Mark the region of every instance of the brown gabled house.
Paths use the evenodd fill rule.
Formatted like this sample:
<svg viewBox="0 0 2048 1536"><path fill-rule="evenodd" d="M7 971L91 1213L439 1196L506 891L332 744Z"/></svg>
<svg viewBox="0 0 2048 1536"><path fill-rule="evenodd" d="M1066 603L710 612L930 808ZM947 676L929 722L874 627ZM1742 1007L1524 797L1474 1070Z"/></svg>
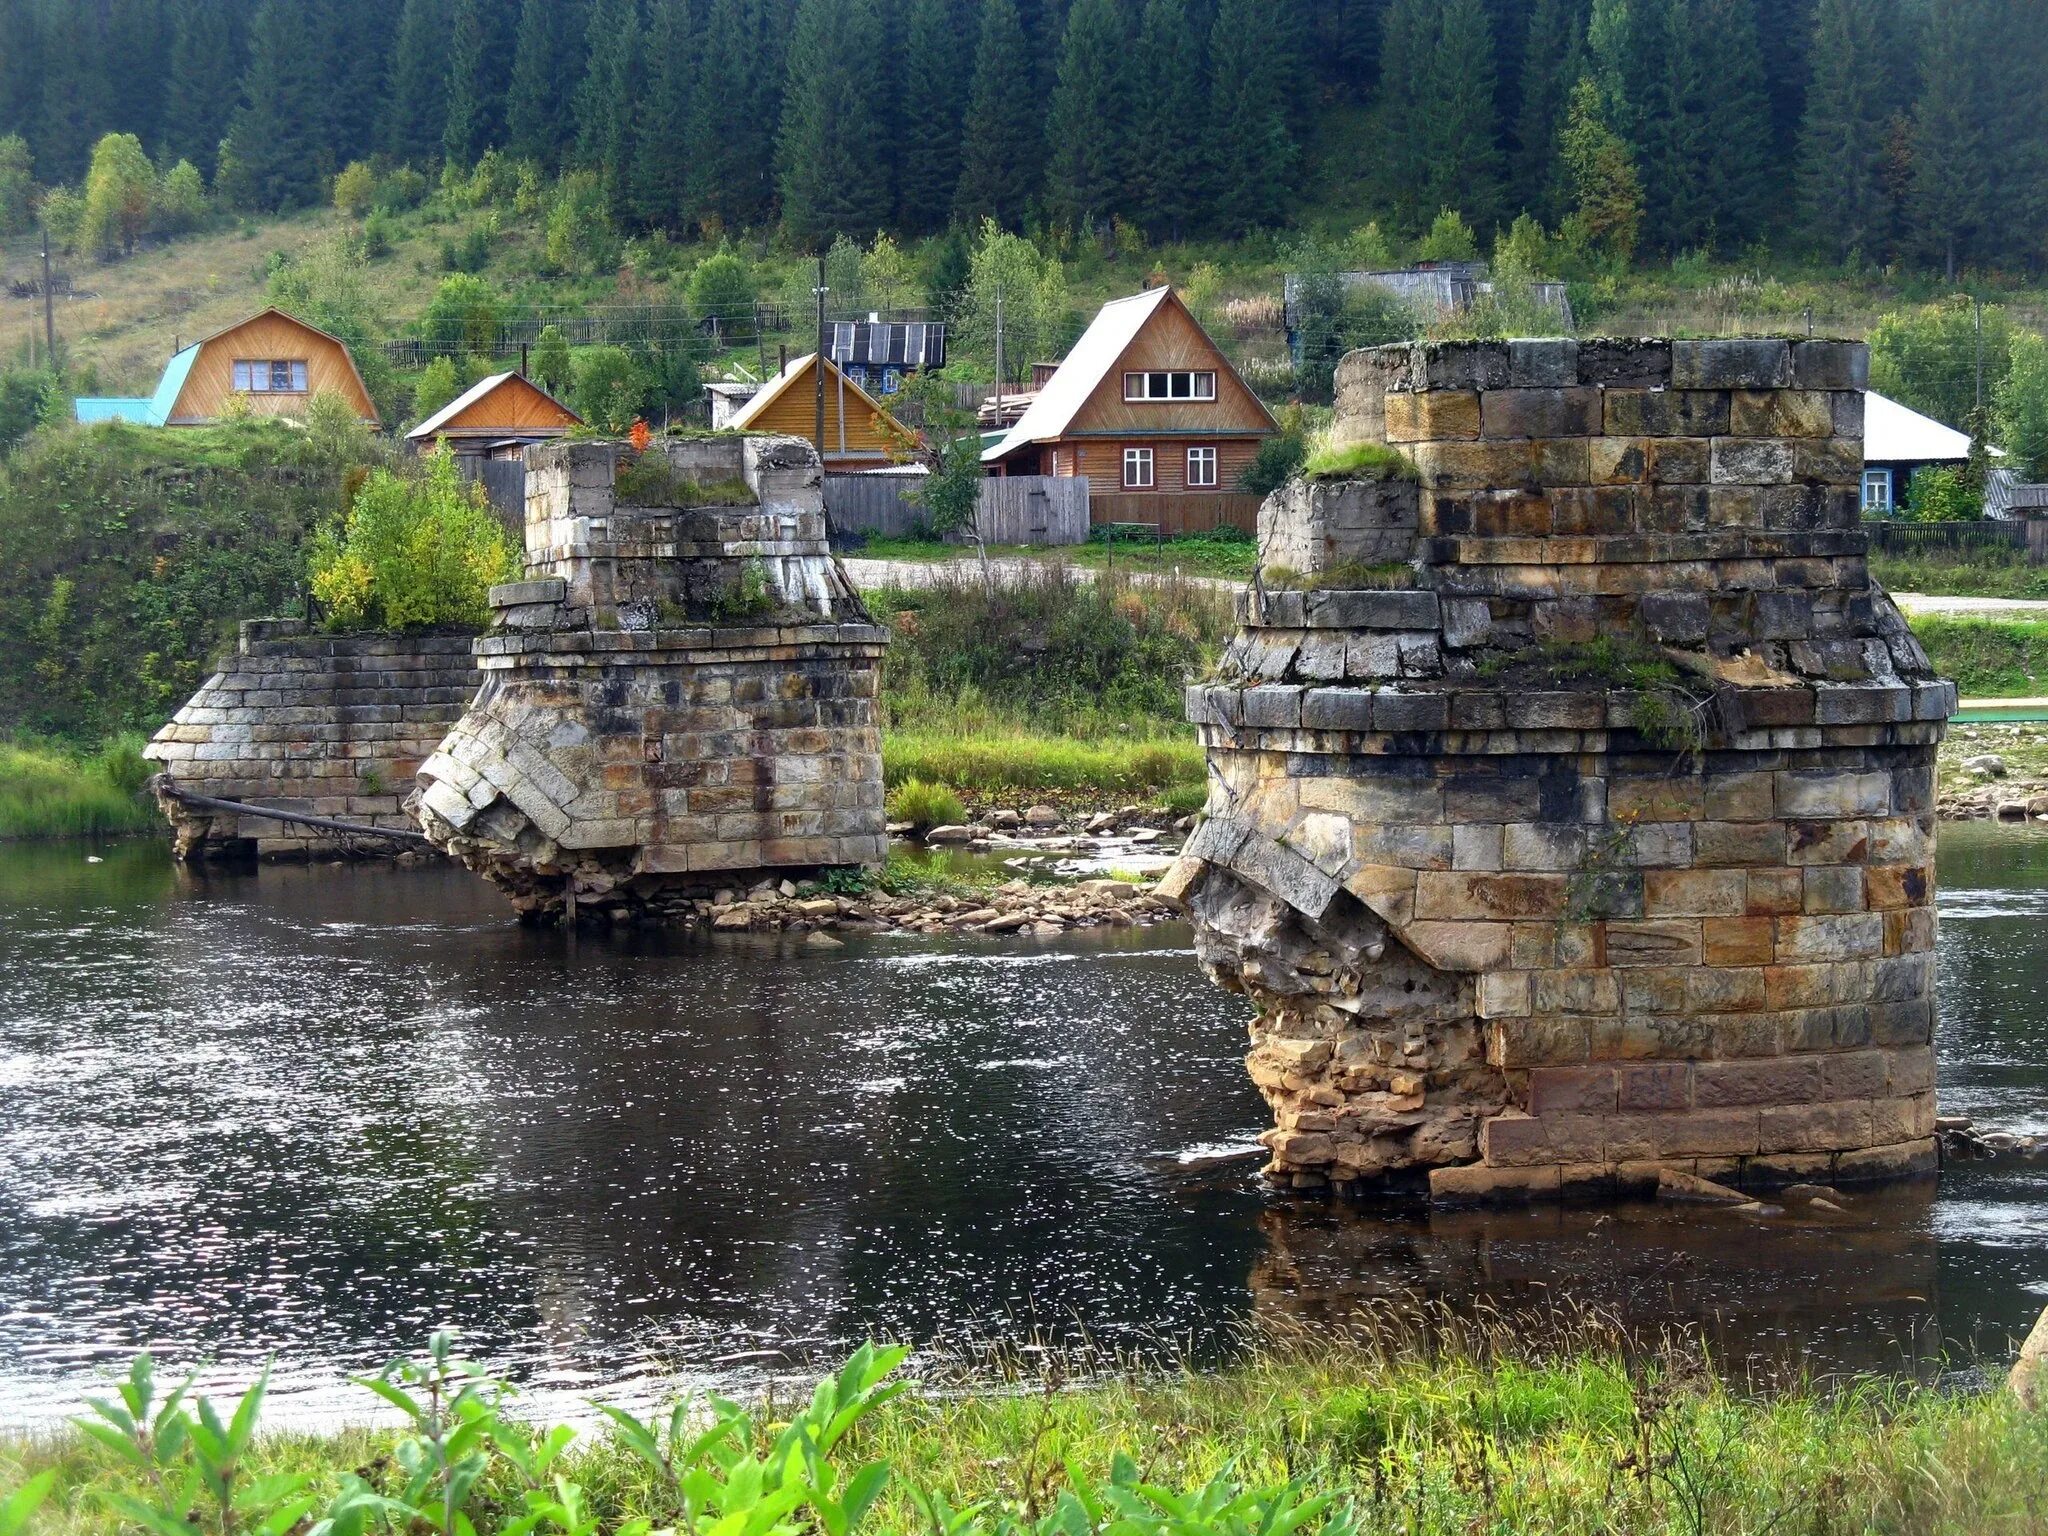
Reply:
<svg viewBox="0 0 2048 1536"><path fill-rule="evenodd" d="M1084 476L1090 483L1091 522L1154 522L1168 534L1229 524L1253 531L1259 499L1238 487L1261 441L1279 432L1275 420L1171 288L1161 287L1105 304L1071 352L1040 388L1025 415L982 455L991 473Z"/></svg>

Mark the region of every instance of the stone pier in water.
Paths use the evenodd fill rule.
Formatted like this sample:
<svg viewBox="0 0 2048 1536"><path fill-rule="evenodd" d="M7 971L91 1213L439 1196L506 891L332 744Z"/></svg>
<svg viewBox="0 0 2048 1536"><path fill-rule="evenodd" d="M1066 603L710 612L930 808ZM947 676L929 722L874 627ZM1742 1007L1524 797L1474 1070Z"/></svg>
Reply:
<svg viewBox="0 0 2048 1536"><path fill-rule="evenodd" d="M1258 1005L1248 1066L1274 1114L1269 1174L1297 1186L1425 1186L1439 1198L1542 1198L1640 1189L1668 1168L1750 1187L1897 1177L1933 1169L1934 753L1955 700L1866 568L1859 500L1866 349L1845 341L1535 341L1401 345L1351 354L1339 370L1338 433L1368 449L1350 478L1295 483L1271 496L1260 513L1261 567L1218 675L1187 696L1211 765L1209 812L1165 886L1191 910L1206 971Z"/></svg>
<svg viewBox="0 0 2048 1536"><path fill-rule="evenodd" d="M681 913L694 897L884 860L886 851L877 698L885 630L873 624L828 547L817 454L799 438L658 440L642 454L619 442L566 442L529 449L526 524L528 579L493 590L494 626L475 646L484 681L472 704L421 769L416 811L429 838L505 889L523 916L542 919Z"/></svg>

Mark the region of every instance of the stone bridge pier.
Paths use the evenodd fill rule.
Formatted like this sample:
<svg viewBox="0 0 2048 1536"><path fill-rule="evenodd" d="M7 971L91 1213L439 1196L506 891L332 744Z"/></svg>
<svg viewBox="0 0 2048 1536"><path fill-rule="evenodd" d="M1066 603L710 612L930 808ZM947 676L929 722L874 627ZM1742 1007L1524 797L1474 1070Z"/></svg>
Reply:
<svg viewBox="0 0 2048 1536"><path fill-rule="evenodd" d="M828 547L818 457L800 438L659 439L641 454L621 442L569 441L529 449L526 517L527 579L493 589L494 626L474 647L483 681L470 706L423 765L413 805L429 838L505 889L522 916L540 921L685 913L693 900L775 879L881 862L886 854L878 712L879 664L887 632L872 622Z"/></svg>
<svg viewBox="0 0 2048 1536"><path fill-rule="evenodd" d="M1866 568L1859 500L1866 349L1839 341L1531 341L1402 345L1352 353L1338 371L1340 437L1387 446L1348 478L1295 483L1269 497L1260 516L1262 570L1217 675L1187 693L1211 765L1208 813L1165 885L1191 912L1208 975L1258 1005L1247 1066L1273 1111L1268 1174L1294 1186L1426 1186L1438 1199L1594 1196L1653 1185L1666 1167L1750 1187L1899 1177L1933 1169L1934 753L1955 700Z"/></svg>

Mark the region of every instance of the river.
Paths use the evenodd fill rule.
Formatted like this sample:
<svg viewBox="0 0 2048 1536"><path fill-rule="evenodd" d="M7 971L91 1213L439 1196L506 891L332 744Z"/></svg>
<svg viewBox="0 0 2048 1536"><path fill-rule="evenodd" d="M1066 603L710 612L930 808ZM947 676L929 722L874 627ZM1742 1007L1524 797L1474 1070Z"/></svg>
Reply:
<svg viewBox="0 0 2048 1536"><path fill-rule="evenodd" d="M140 1348L225 1386L275 1360L276 1420L331 1421L368 1401L344 1380L443 1326L546 1401L657 1396L678 1381L747 1385L810 1367L870 1333L948 1352L1048 1343L1220 1359L1261 1322L1316 1329L1420 1295L1541 1328L1563 1306L1589 1305L1639 1326L1696 1325L1735 1362L1915 1372L2003 1357L2048 1298L2048 1165L2003 1161L1954 1167L1939 1184L1857 1198L1853 1222L1826 1227L1658 1207L1433 1214L1268 1195L1247 1162L1205 1158L1247 1144L1265 1121L1240 1065L1246 1007L1204 983L1176 926L1032 943L861 938L833 951L761 939L634 934L601 941L519 928L490 890L455 868L280 867L252 876L188 876L156 844L0 847L0 1424L50 1422ZM1943 831L1940 1054L1943 1106L2002 1128L2048 1131L2048 836L1968 824Z"/></svg>

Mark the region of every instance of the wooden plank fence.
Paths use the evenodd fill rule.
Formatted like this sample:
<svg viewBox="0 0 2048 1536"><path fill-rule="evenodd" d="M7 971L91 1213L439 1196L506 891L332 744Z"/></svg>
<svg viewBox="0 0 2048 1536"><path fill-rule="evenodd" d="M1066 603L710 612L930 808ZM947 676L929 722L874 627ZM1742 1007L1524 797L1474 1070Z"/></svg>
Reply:
<svg viewBox="0 0 2048 1536"><path fill-rule="evenodd" d="M1922 523L1868 518L1863 522L1871 552L1908 557L1935 551L1954 554L1981 549L1995 552L2024 551L2029 563L2037 564L2048 558L2048 524L2037 534L2032 520L1987 519L1940 523Z"/></svg>
<svg viewBox="0 0 2048 1536"><path fill-rule="evenodd" d="M1090 522L1090 502L1087 480L1068 476L1012 476L988 478L981 483L977 526L982 538L992 544L1053 546L1085 543ZM927 524L924 510L903 497L907 477L887 475L826 475L824 491L829 524L835 536L871 534L887 537L911 537Z"/></svg>

